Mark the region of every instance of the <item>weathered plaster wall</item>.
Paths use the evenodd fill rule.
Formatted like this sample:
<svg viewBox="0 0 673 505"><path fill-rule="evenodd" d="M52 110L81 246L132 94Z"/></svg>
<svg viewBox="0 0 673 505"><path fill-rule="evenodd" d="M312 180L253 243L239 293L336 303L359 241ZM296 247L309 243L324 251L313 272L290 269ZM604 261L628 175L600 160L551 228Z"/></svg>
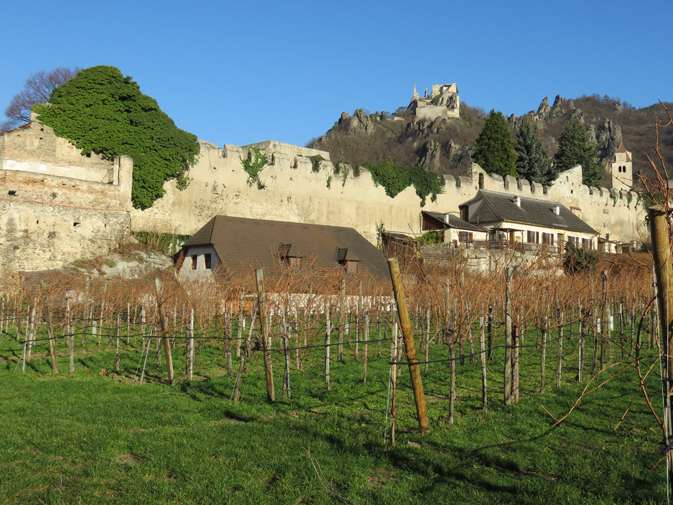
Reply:
<svg viewBox="0 0 673 505"><path fill-rule="evenodd" d="M56 136L51 128L35 121L6 133L0 136L0 169L6 170L25 171L49 175L54 175L101 183L115 183L114 162L104 159L92 152L89 156L82 156L81 151L65 139Z"/></svg>
<svg viewBox="0 0 673 505"><path fill-rule="evenodd" d="M0 203L0 270L10 271L23 270L40 270L60 267L77 259L93 257L115 248L123 237L127 237L130 229L130 219L128 211L108 211L17 201L2 199Z"/></svg>
<svg viewBox="0 0 673 505"><path fill-rule="evenodd" d="M0 270L39 270L60 267L77 259L84 259L103 254L117 247L120 241L129 238L133 163L131 157L123 156L109 162L93 154L90 158L84 157L68 142L55 136L50 128L35 122L0 136Z"/></svg>
<svg viewBox="0 0 673 505"><path fill-rule="evenodd" d="M376 226L382 224L386 230L420 234L420 200L411 186L393 198L386 196L384 188L375 186L366 170L358 177L350 175L345 179L335 173L331 162L323 161L319 172L313 172L311 160L303 155L306 148L277 143L269 144L264 152L273 163L262 170L260 178L266 187L260 190L243 169L240 160L246 158L249 146L242 147L227 145L222 150L207 142L201 142L201 157L187 174L192 180L187 190L178 190L173 182L165 185L166 194L150 210L131 210L132 229L187 234L192 234L215 214L353 227L370 241L376 243ZM618 192L581 186L581 168L577 167L561 174L556 183L545 192L542 186L509 177L489 176L477 165L473 165L471 177L447 177L444 191L434 203L428 200L425 209L443 212L458 211L458 206L475 195L481 184L484 189L558 202L572 209L603 236L609 232L613 239L622 241L643 240L645 231L643 208L635 193ZM329 154L317 152L309 155L320 155L327 161Z"/></svg>

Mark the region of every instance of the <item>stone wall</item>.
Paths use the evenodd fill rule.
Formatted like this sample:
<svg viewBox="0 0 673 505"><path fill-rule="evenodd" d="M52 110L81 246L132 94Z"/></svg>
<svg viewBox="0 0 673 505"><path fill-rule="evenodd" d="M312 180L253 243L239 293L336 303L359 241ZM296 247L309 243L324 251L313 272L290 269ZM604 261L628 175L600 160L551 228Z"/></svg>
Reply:
<svg viewBox="0 0 673 505"><path fill-rule="evenodd" d="M40 270L58 268L77 259L84 259L96 256L114 249L130 232L130 217L127 211L103 211L87 208L80 208L19 201L10 201L3 198L0 202L0 270L8 271L25 270Z"/></svg>
<svg viewBox="0 0 673 505"><path fill-rule="evenodd" d="M421 234L420 201L412 186L393 198L386 196L384 188L375 185L365 169L358 178L349 173L345 180L335 172L327 152L310 153L324 158L319 172L313 172L313 164L301 147L277 143L270 144L263 151L272 163L264 168L259 177L266 189L260 189L251 182L240 161L246 158L250 146L227 145L222 149L202 141L200 158L187 174L192 180L187 190L178 190L173 182L165 184L166 195L157 201L152 208L143 211L135 209L131 211L132 229L192 235L214 215L221 214L235 216L353 227L371 242L376 244L377 226L383 225L386 231ZM445 177L444 193L434 202L428 201L424 209L442 212L458 212L458 206L474 196L479 188L552 201L557 201L570 208L603 236L609 232L613 240L623 241L642 240L646 237L643 206L635 193L585 187L581 183L581 168L577 167L562 173L554 185L548 188L510 177L489 176L475 163L471 177Z"/></svg>
<svg viewBox="0 0 673 505"><path fill-rule="evenodd" d="M89 157L81 156L80 152L65 140L55 136L51 128L33 122L28 125L0 135L0 270L40 270L60 267L77 259L84 259L107 253L129 237L133 163L130 157L124 155L109 162L94 154Z"/></svg>

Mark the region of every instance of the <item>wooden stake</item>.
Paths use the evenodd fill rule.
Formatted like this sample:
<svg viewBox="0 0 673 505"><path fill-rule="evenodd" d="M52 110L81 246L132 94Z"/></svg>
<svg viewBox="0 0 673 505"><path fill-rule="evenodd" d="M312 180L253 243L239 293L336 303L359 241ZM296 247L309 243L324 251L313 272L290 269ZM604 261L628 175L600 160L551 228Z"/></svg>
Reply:
<svg viewBox="0 0 673 505"><path fill-rule="evenodd" d="M346 287L346 279L342 278L341 282L340 303L339 321L338 340L338 361L343 362L343 348L345 324L345 319Z"/></svg>
<svg viewBox="0 0 673 505"><path fill-rule="evenodd" d="M662 359L664 383L664 445L668 448L673 436L673 419L671 404L671 391L673 383L673 298L672 294L673 288L673 269L671 263L671 248L669 232L669 225L666 210L661 206L655 206L648 209L648 213L655 266L658 305L661 328ZM666 453L668 466L669 480L673 479L673 459L671 451Z"/></svg>
<svg viewBox="0 0 673 505"><path fill-rule="evenodd" d="M332 332L331 323L329 302L326 299L325 304L326 332L325 341L325 382L327 390L330 391L331 387L330 380L330 360L331 338L331 330Z"/></svg>
<svg viewBox="0 0 673 505"><path fill-rule="evenodd" d="M44 307L45 317L47 326L47 330L49 342L50 355L52 367L52 374L59 374L58 367L56 348L56 342L55 335L53 329L52 318L51 313L50 300L49 296L45 296ZM45 289L44 280L41 283L43 292Z"/></svg>
<svg viewBox="0 0 673 505"><path fill-rule="evenodd" d="M155 288L158 310L162 333L162 337L168 372L168 380L171 385L174 380L174 374L171 350L168 335L168 324L166 318L162 297L162 286L161 281L157 278L155 278Z"/></svg>
<svg viewBox="0 0 673 505"><path fill-rule="evenodd" d="M508 265L505 272L506 278L505 301L505 354L504 377L504 403L508 404L512 402L512 325L511 302L512 276L512 267Z"/></svg>
<svg viewBox="0 0 673 505"><path fill-rule="evenodd" d="M559 320L560 324L558 332L558 338L557 361L556 384L557 388L561 386L562 374L563 343L563 336L564 315L563 311L559 310Z"/></svg>
<svg viewBox="0 0 673 505"><path fill-rule="evenodd" d="M483 408L483 412L488 412L487 380L487 369L486 364L485 341L485 330L484 319L483 314L480 318L480 332L479 336L480 348L480 358L482 373L482 386ZM483 312L483 306L482 309Z"/></svg>
<svg viewBox="0 0 673 505"><path fill-rule="evenodd" d="M264 358L265 374L267 389L267 397L270 402L275 402L275 391L272 371L271 352L269 345L269 330L267 316L267 305L264 284L264 274L262 269L256 269L256 279L258 295L259 313L260 325L262 336Z"/></svg>
<svg viewBox="0 0 673 505"><path fill-rule="evenodd" d="M388 260L393 287L397 304L400 323L402 330L414 394L419 423L420 431L423 434L429 431L429 422L420 372L420 368L417 363L414 340L406 304L404 297L404 291L397 260L393 258Z"/></svg>

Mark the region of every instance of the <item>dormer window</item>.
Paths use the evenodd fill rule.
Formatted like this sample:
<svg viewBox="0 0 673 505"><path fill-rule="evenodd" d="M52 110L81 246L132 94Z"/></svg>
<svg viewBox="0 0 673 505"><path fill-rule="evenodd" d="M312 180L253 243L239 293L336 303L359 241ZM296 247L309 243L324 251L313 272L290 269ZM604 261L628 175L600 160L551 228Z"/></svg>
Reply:
<svg viewBox="0 0 673 505"><path fill-rule="evenodd" d="M346 248L337 248L336 253L336 258L338 263L343 266L347 274L358 274L358 267L359 259L353 252Z"/></svg>
<svg viewBox="0 0 673 505"><path fill-rule="evenodd" d="M297 247L291 244L285 244L281 243L279 253L280 260L287 264L290 268L301 269L301 262L302 256Z"/></svg>

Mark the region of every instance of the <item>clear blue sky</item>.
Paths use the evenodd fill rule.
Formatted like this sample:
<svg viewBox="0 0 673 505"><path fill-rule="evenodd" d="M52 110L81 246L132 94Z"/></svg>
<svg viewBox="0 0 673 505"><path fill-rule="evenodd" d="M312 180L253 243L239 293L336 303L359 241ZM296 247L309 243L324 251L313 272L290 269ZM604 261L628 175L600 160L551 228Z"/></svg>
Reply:
<svg viewBox="0 0 673 505"><path fill-rule="evenodd" d="M300 145L326 132L345 110L352 113L355 108L392 111L409 103L415 82L420 92L434 84L457 82L461 100L471 105L519 115L536 108L545 96L570 98L593 93L618 97L642 108L659 100L672 101L671 28L673 1L504 1L421 2L350 0L336 2L184 1L18 1L0 0L4 46L1 53L0 107L2 111L30 74L60 66L84 68L97 65L114 65L138 82L143 92L153 97L178 126L220 146L226 143L241 145L270 139Z"/></svg>

